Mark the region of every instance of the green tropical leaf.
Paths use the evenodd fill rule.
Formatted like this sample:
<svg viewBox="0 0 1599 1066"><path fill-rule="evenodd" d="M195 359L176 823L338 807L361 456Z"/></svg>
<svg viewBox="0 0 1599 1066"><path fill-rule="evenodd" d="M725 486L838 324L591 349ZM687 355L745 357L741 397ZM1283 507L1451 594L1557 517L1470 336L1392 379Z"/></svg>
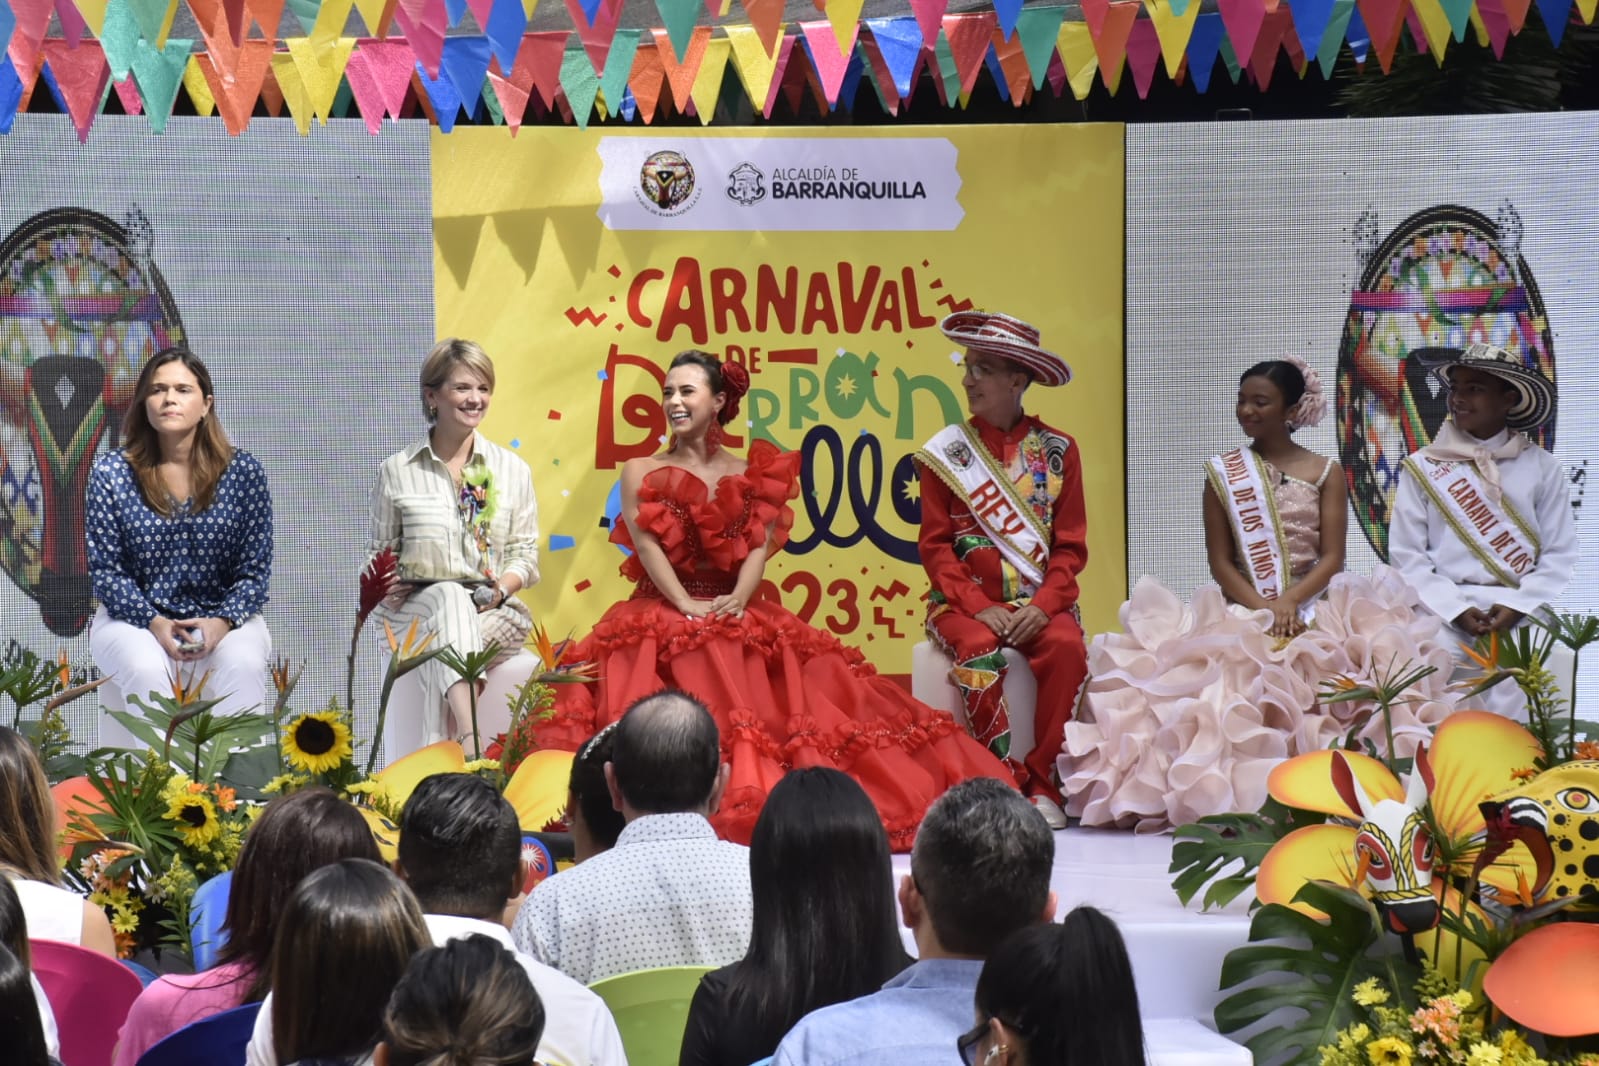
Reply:
<svg viewBox="0 0 1599 1066"><path fill-rule="evenodd" d="M1386 935L1376 908L1356 891L1326 882L1308 882L1295 897L1330 916L1321 922L1285 905L1269 904L1258 910L1251 924L1249 945L1231 950L1223 963L1220 984L1223 991L1234 990L1215 1007L1214 1018L1220 1032L1233 1034L1272 1019L1272 1024L1244 1040L1258 1062L1315 1061L1316 1048L1335 1042L1338 1030L1363 1019L1351 996L1356 985L1372 976L1404 999L1422 971L1398 953L1399 941Z"/></svg>
<svg viewBox="0 0 1599 1066"><path fill-rule="evenodd" d="M1252 885L1260 862L1273 845L1296 828L1325 821L1325 816L1294 810L1269 799L1259 813L1230 813L1202 817L1198 822L1176 828L1169 873L1176 874L1172 887L1185 906L1205 887L1203 909L1224 907Z"/></svg>

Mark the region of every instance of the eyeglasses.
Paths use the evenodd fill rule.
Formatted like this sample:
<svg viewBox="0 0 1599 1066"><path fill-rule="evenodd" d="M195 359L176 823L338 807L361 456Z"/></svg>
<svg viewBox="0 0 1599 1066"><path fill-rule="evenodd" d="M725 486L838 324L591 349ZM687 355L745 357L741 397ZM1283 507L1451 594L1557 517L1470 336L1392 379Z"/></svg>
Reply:
<svg viewBox="0 0 1599 1066"><path fill-rule="evenodd" d="M983 1037L989 1030L989 1024L985 1021L975 1026L970 1030L957 1038L956 1047L963 1063L967 1066L977 1066L977 1047Z"/></svg>
<svg viewBox="0 0 1599 1066"><path fill-rule="evenodd" d="M1011 368L1002 364L982 362L974 362L970 360L964 360L961 364L963 371L970 374L976 380L982 380L1007 371Z"/></svg>

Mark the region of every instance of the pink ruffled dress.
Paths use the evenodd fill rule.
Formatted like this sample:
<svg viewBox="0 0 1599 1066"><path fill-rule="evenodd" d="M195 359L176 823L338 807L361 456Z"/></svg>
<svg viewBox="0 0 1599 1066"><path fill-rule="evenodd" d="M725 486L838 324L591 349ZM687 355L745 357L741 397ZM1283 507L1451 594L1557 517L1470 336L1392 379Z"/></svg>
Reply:
<svg viewBox="0 0 1599 1066"><path fill-rule="evenodd" d="M1201 586L1187 604L1154 578L1140 578L1120 612L1122 632L1098 635L1089 647L1089 676L1076 720L1068 724L1058 765L1068 813L1087 825L1157 831L1216 813L1257 810L1266 800L1266 775L1284 758L1337 744L1351 733L1382 748L1386 743L1382 718L1373 702L1319 704L1318 694L1327 680L1342 675L1364 684L1408 662L1439 668L1413 689L1417 700L1393 708L1395 747L1406 757L1454 707L1456 696L1447 689L1453 662L1446 631L1397 572L1380 564L1369 577L1340 573L1317 602L1312 628L1286 643L1267 635L1271 614L1228 604L1216 584ZM1319 543L1319 492L1331 464L1314 484L1269 469L1295 579L1314 566Z"/></svg>

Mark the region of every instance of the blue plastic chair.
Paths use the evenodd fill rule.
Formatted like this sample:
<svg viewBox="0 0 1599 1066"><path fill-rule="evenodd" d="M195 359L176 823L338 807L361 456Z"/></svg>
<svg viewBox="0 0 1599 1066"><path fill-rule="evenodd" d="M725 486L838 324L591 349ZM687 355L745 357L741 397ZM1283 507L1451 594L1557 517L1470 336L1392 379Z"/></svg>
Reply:
<svg viewBox="0 0 1599 1066"><path fill-rule="evenodd" d="M217 963L217 956L228 940L222 929L226 913L233 872L226 871L199 885L190 904L191 944L196 972L213 968Z"/></svg>
<svg viewBox="0 0 1599 1066"><path fill-rule="evenodd" d="M258 1001L228 1010L185 1026L154 1044L139 1057L136 1066L237 1066L245 1060L245 1054L261 1005Z"/></svg>

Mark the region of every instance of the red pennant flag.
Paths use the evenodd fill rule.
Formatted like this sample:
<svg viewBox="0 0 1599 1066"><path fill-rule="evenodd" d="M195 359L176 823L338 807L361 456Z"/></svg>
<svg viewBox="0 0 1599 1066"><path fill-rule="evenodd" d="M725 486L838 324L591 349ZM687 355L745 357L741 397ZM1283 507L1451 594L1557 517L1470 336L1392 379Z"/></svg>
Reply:
<svg viewBox="0 0 1599 1066"><path fill-rule="evenodd" d="M675 105L679 111L686 113L691 105L691 91L703 63L707 47L712 34L712 27L702 26L694 29L682 63L678 62L668 33L663 29L653 30L656 49L660 52L662 65Z"/></svg>
<svg viewBox="0 0 1599 1066"><path fill-rule="evenodd" d="M571 31L560 30L524 34L511 72L508 79L518 86L536 90L538 99L546 110L554 110L560 91L559 78L565 50Z"/></svg>
<svg viewBox="0 0 1599 1066"><path fill-rule="evenodd" d="M40 51L40 40L28 41L18 34L14 34L9 47L9 58L23 86L24 91L17 108L18 112L25 113L42 63Z"/></svg>
<svg viewBox="0 0 1599 1066"><path fill-rule="evenodd" d="M1113 93L1118 85L1127 55L1127 43L1140 10L1140 4L1133 2L1114 2L1105 5L1100 29L1097 33L1089 24L1103 84ZM1245 0L1257 4L1261 0Z"/></svg>
<svg viewBox="0 0 1599 1066"><path fill-rule="evenodd" d="M822 108L824 112L832 108L836 103L850 64L850 55L840 55L836 38L831 23L825 20L803 22L799 24L809 46L811 58L815 67L824 102ZM859 28L859 21L853 24L854 33L848 43L852 55Z"/></svg>
<svg viewBox="0 0 1599 1066"><path fill-rule="evenodd" d="M21 60L16 64L20 77L23 69L36 56L38 44L43 40L48 29L51 15L54 8L54 0L10 0L10 6L15 22L11 44L11 53L14 60ZM20 40L31 46L19 54L16 47Z"/></svg>
<svg viewBox="0 0 1599 1066"><path fill-rule="evenodd" d="M66 104L80 143L84 143L102 104L110 75L109 67L101 44L95 40L85 41L75 47L66 39L43 40L41 50L44 60L49 64L57 86Z"/></svg>
<svg viewBox="0 0 1599 1066"><path fill-rule="evenodd" d="M1372 45L1384 75L1390 71L1404 21L1405 13L1409 5L1408 0L1356 0L1357 7L1368 30Z"/></svg>
<svg viewBox="0 0 1599 1066"><path fill-rule="evenodd" d="M275 118L281 117L285 102L284 94L274 72L269 65L260 90L259 98L267 111L269 116Z"/></svg>
<svg viewBox="0 0 1599 1066"><path fill-rule="evenodd" d="M785 46L790 53L786 67L779 73L782 94L788 105L790 114L796 115L800 113L804 96L809 90L819 110L825 113L827 109L825 98L816 82L812 65L804 60L794 61L792 55L793 51L798 51L797 36L786 39Z"/></svg>
<svg viewBox="0 0 1599 1066"><path fill-rule="evenodd" d="M567 8L579 38L582 42L596 76L602 75L612 42L618 27L623 7L623 0L601 0L592 24L588 19L579 0L566 0Z"/></svg>
<svg viewBox="0 0 1599 1066"><path fill-rule="evenodd" d="M897 116L900 99L893 75L882 55L881 50L874 36L869 34L859 39L870 72L878 87L880 97L889 113Z"/></svg>
<svg viewBox="0 0 1599 1066"><path fill-rule="evenodd" d="M933 47L942 24L942 20L948 8L948 0L911 0L912 9L922 33L922 40L927 47Z"/></svg>
<svg viewBox="0 0 1599 1066"><path fill-rule="evenodd" d="M286 0L245 0L246 8L250 17L260 29L265 39L269 41L276 41L284 7Z"/></svg>
<svg viewBox="0 0 1599 1066"><path fill-rule="evenodd" d="M997 14L991 9L986 11L979 11L945 15L942 20L942 27L954 58L963 95L971 93L984 62L997 22Z"/></svg>
<svg viewBox="0 0 1599 1066"><path fill-rule="evenodd" d="M1285 41L1293 36L1290 8L1284 5L1266 14L1249 62L1254 78L1262 92L1267 89L1275 68L1277 55L1284 45Z"/></svg>
<svg viewBox="0 0 1599 1066"><path fill-rule="evenodd" d="M497 69L491 69L487 77L513 137L517 134L527 110L530 90L518 86L499 73Z"/></svg>
<svg viewBox="0 0 1599 1066"><path fill-rule="evenodd" d="M375 135L380 132L384 112L397 119L403 117L415 62L415 55L405 41L390 41L365 38L359 41L346 66L345 75L358 108L370 132Z"/></svg>
<svg viewBox="0 0 1599 1066"><path fill-rule="evenodd" d="M273 44L264 40L245 40L239 49L237 59L230 72L222 68L210 53L198 54L195 59L211 91L229 134L237 137L247 129L253 108L270 67Z"/></svg>
<svg viewBox="0 0 1599 1066"><path fill-rule="evenodd" d="M1260 0L1219 0L1219 10L1235 55L1241 58L1252 56L1266 13Z"/></svg>
<svg viewBox="0 0 1599 1066"><path fill-rule="evenodd" d="M1503 0L1503 8L1508 18L1511 35L1519 34L1524 26L1532 0Z"/></svg>
<svg viewBox="0 0 1599 1066"><path fill-rule="evenodd" d="M1029 99L1031 92L1031 73L1022 44L1020 33L1013 33L1009 41L1005 40L1003 30L996 26L992 42L1001 68L1004 73L1010 99L1014 107L1021 107Z"/></svg>
<svg viewBox="0 0 1599 1066"><path fill-rule="evenodd" d="M135 77L128 77L119 82L114 80L113 86L127 115L134 116L142 114L143 110L143 103L137 86Z"/></svg>
<svg viewBox="0 0 1599 1066"><path fill-rule="evenodd" d="M768 56L774 56L784 28L785 0L744 0L744 8L751 25L755 28Z"/></svg>
<svg viewBox="0 0 1599 1066"><path fill-rule="evenodd" d="M248 24L246 16L246 0L220 0L226 15L226 23L231 42L237 46L244 40Z"/></svg>
<svg viewBox="0 0 1599 1066"><path fill-rule="evenodd" d="M1046 77L1056 98L1059 99L1065 90L1069 80L1069 76L1062 59L1058 51L1053 51L1047 70Z"/></svg>
<svg viewBox="0 0 1599 1066"><path fill-rule="evenodd" d="M640 48L636 52L628 83L641 115L646 125L653 122L664 87L666 78L661 51L657 48Z"/></svg>

